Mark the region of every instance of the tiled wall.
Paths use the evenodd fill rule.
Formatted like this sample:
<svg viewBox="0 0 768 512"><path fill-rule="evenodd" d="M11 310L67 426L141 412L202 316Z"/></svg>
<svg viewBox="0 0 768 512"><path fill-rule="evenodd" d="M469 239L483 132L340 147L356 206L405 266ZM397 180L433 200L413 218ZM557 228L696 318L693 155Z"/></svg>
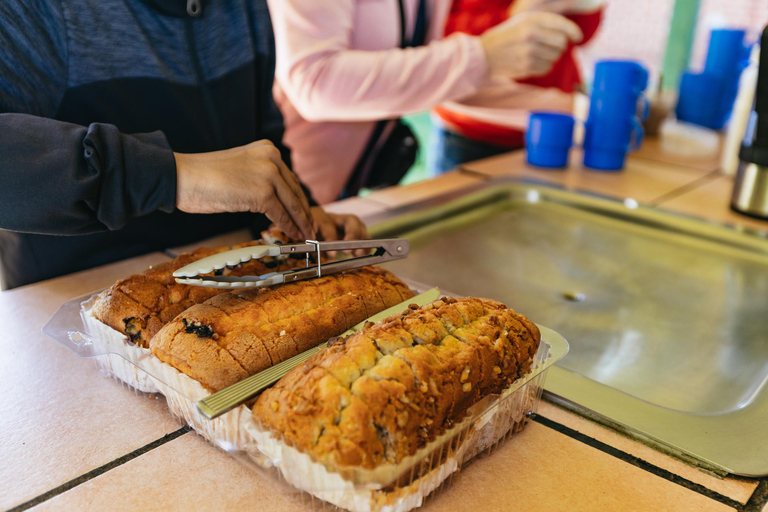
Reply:
<svg viewBox="0 0 768 512"><path fill-rule="evenodd" d="M639 59L646 63L652 75L652 83L656 82L662 65L674 0L608 0L602 27L593 41L579 53L587 79L591 76L594 61L602 58L613 57ZM755 40L768 21L768 0L701 0L698 25L695 37L691 66L699 69L703 64L709 37L709 30L713 27L745 27L749 29L751 38Z"/></svg>

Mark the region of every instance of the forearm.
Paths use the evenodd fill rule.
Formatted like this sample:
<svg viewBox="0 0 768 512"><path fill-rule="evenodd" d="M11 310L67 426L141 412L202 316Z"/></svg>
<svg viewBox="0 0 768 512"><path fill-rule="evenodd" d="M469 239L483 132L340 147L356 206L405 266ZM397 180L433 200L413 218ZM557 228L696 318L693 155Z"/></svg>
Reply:
<svg viewBox="0 0 768 512"><path fill-rule="evenodd" d="M176 185L176 169L173 155L162 133L130 135L120 133L113 125L95 124L86 127L23 114L0 114L0 187L0 229L49 234L79 234L121 228L130 218L145 215L157 210L172 211L175 205Z"/></svg>
<svg viewBox="0 0 768 512"><path fill-rule="evenodd" d="M428 109L444 101L468 95L475 91L486 75L485 56L480 42L475 38L463 35L429 43L422 47L403 49L395 48L397 21L388 8L380 8L381 20L374 12L379 7L369 6L362 12L358 0L270 0L269 4L274 28L277 54L276 78L290 101L304 118L311 121L363 121L400 116L409 113ZM377 22L384 25L375 29L378 35L366 43L370 48L361 51L357 42ZM389 34L394 44L387 50Z"/></svg>
<svg viewBox="0 0 768 512"><path fill-rule="evenodd" d="M291 69L277 75L287 95L301 115L310 121L359 121L395 117L428 109L440 103L474 93L486 75L485 55L478 39L470 36L457 35L448 39L434 42L418 48L375 51L346 50L328 53L298 62Z"/></svg>

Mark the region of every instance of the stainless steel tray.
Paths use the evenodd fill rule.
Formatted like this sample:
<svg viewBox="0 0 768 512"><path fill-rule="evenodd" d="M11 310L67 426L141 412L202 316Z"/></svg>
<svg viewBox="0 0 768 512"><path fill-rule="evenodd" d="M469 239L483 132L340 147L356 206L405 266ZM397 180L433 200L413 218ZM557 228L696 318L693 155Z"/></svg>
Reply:
<svg viewBox="0 0 768 512"><path fill-rule="evenodd" d="M714 469L751 476L768 474L768 242L763 237L625 202L507 180L495 180L461 196L444 197L400 210L373 228L374 236L405 236L412 243L409 259L385 265L399 275L434 283L462 294L493 297L563 334L571 343L571 352L550 375L547 390L667 446L672 451L692 455Z"/></svg>

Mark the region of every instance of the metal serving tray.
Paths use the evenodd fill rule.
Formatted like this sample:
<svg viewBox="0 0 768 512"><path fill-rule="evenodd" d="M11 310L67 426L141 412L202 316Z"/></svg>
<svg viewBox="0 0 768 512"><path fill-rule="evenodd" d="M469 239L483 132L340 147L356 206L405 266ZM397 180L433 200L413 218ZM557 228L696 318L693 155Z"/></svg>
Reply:
<svg viewBox="0 0 768 512"><path fill-rule="evenodd" d="M768 240L758 235L641 206L632 200L620 201L504 179L395 211L373 228L374 236L407 236L412 248L408 259L384 265L400 276L430 282L458 293L496 298L563 334L571 343L571 354L551 372L546 388L565 403L575 404L680 455L690 455L714 471L753 476L768 475Z"/></svg>

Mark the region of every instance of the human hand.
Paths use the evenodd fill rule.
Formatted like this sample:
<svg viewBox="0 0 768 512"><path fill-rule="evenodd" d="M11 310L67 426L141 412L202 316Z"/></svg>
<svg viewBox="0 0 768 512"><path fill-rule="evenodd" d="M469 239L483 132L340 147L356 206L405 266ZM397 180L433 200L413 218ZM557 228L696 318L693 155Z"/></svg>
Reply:
<svg viewBox="0 0 768 512"><path fill-rule="evenodd" d="M603 6L606 0L516 0L509 6L509 16L512 17L520 14L524 12L540 11L558 13L556 14L589 12L594 11Z"/></svg>
<svg viewBox="0 0 768 512"><path fill-rule="evenodd" d="M350 214L335 214L327 212L321 207L317 206L311 208L312 215L315 229L325 241L339 240L349 240L368 239L370 238L365 225L357 216ZM354 256L364 256L369 254L369 250L362 249L354 252ZM329 256L334 258L335 252L329 252ZM345 254L351 254L351 251L345 251Z"/></svg>
<svg viewBox="0 0 768 512"><path fill-rule="evenodd" d="M309 239L315 236L309 204L296 176L290 171L282 160L279 150L267 139L243 146L220 151L194 154L174 153L177 167L177 184L176 205L178 209L188 213L251 212L264 214L291 237L298 239Z"/></svg>
<svg viewBox="0 0 768 512"><path fill-rule="evenodd" d="M545 12L524 12L484 32L480 37L486 56L489 75L506 77L516 79L543 75L549 72L571 42L578 43L584 38L581 30L575 23L557 14Z"/></svg>

